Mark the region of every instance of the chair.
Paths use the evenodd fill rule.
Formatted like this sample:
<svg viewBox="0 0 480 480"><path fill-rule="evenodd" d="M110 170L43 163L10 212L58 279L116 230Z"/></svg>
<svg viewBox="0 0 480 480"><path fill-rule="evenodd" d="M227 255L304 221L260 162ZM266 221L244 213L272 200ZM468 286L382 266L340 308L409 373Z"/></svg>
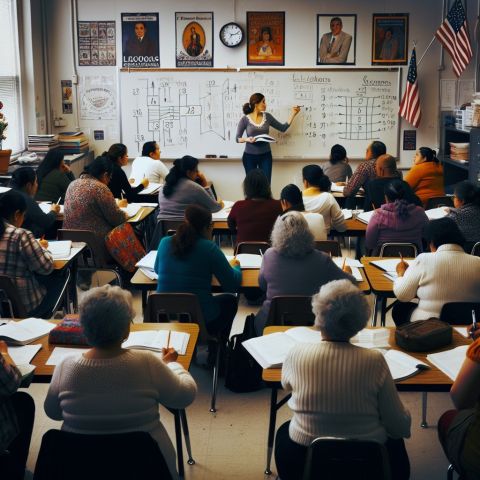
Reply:
<svg viewBox="0 0 480 480"><path fill-rule="evenodd" d="M242 242L238 244L235 250L235 255L242 254L259 254L263 255L268 248L270 248L270 244L267 242L259 241L257 242L251 241L247 242Z"/></svg>
<svg viewBox="0 0 480 480"><path fill-rule="evenodd" d="M478 256L480 256L480 242L478 242L474 244L472 249L471 251L471 255Z"/></svg>
<svg viewBox="0 0 480 480"><path fill-rule="evenodd" d="M205 325L198 297L194 294L190 293L156 293L149 295L146 309L144 313L144 322L171 322L173 317L178 321L186 323L189 322L198 324L200 328L199 337L199 342L204 343L212 342L216 344L216 355L213 374L212 393L210 412L216 412L216 399L218 384L218 379L221 351L224 347L224 343L220 336L215 336L209 335Z"/></svg>
<svg viewBox="0 0 480 480"><path fill-rule="evenodd" d="M412 243L395 243L386 243L382 244L380 251L380 257L400 257L400 253L403 257L412 258L416 257L418 253L416 245Z"/></svg>
<svg viewBox="0 0 480 480"><path fill-rule="evenodd" d="M334 240L326 240L322 241L316 241L315 244L315 248L318 250L326 253L336 257L340 257L342 256L341 247L339 242Z"/></svg>
<svg viewBox="0 0 480 480"><path fill-rule="evenodd" d="M157 223L150 241L148 248L149 251L158 249L158 246L161 240L165 236L170 236L174 234L179 226L183 223L184 219L161 219Z"/></svg>
<svg viewBox="0 0 480 480"><path fill-rule="evenodd" d="M87 248L82 257L84 263L78 266L79 270L95 272L100 271L108 271L115 275L118 284L122 287L123 285L119 266L108 260L105 247L95 235L92 231L87 230L59 229L57 234L59 240L70 240L73 242L86 242Z"/></svg>
<svg viewBox="0 0 480 480"><path fill-rule="evenodd" d="M80 434L52 429L44 433L35 469L34 480L83 480L102 480L110 478L121 480L141 478L172 479L165 460L155 440L146 432L133 432L117 434L101 435Z"/></svg>
<svg viewBox="0 0 480 480"><path fill-rule="evenodd" d="M0 275L0 295L1 315L5 317L14 318L27 318L28 315L16 288L12 280L8 276Z"/></svg>
<svg viewBox="0 0 480 480"><path fill-rule="evenodd" d="M272 325L293 326L310 326L314 324L315 317L312 311L311 300L311 296L289 295L273 297L270 306L269 315L267 321L266 326Z"/></svg>
<svg viewBox="0 0 480 480"><path fill-rule="evenodd" d="M326 437L315 439L308 448L303 480L316 480L320 478L324 480L349 480L353 479L386 480L391 479L391 472L386 447L378 442Z"/></svg>
<svg viewBox="0 0 480 480"><path fill-rule="evenodd" d="M468 325L472 323L472 310L474 310L477 319L480 320L480 302L448 302L443 305L440 314L440 319L452 325Z"/></svg>
<svg viewBox="0 0 480 480"><path fill-rule="evenodd" d="M454 206L453 201L451 196L442 196L438 197L432 197L428 199L425 208L427 210L443 206L452 207Z"/></svg>

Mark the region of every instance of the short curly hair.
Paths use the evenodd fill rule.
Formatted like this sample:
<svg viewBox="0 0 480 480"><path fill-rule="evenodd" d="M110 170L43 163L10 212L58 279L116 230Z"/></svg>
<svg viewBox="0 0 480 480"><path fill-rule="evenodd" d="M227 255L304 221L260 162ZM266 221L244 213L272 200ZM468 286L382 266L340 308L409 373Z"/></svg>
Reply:
<svg viewBox="0 0 480 480"><path fill-rule="evenodd" d="M348 280L336 280L328 283L322 286L317 294L312 297L312 310L315 316L315 327L327 336L330 340L345 341L350 339L366 326L370 313L370 308L365 296L359 289Z"/></svg>
<svg viewBox="0 0 480 480"><path fill-rule="evenodd" d="M271 241L272 247L278 251L282 255L286 257L301 258L313 251L315 247L314 238L304 217L301 213L295 211L291 211L278 218L275 223L271 235Z"/></svg>

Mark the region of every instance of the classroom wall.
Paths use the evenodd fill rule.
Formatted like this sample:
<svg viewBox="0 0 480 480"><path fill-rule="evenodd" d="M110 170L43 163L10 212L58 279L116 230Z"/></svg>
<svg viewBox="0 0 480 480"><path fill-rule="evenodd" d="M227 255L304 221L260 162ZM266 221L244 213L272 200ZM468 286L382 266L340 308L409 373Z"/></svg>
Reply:
<svg viewBox="0 0 480 480"><path fill-rule="evenodd" d="M220 68L246 66L245 44L235 49L229 49L223 46L218 38L219 27L230 21L235 21L246 27L246 11L286 11L285 67L315 68L316 48L316 13L333 14L357 13L357 32L356 67L371 67L372 13L409 13L409 45L417 41L417 59L421 56L442 20L442 2L438 0L404 0L394 3L384 0L371 0L360 2L353 0L338 0L330 3L311 0L280 0L259 2L255 0L212 0L198 1L184 0L180 3L173 0L139 0L134 3L126 0L78 0L78 19L83 20L116 20L117 34L117 63L121 67L121 13L134 11L143 12L160 12L160 60L162 68L175 68L174 11L214 11L214 45L215 67ZM45 0L48 34L49 91L52 113L61 114L61 95L60 80L72 78L71 2L63 0ZM453 78L449 57L445 62L446 70L439 72L440 44L435 41L418 69L423 119L417 134L417 146L426 145L436 148L439 143L439 78ZM203 168L216 185L220 195L225 198L232 199L241 197L241 183L244 173L239 159L202 161ZM106 139L102 142L91 142L97 154L119 139L119 123L114 121L83 121L76 125L75 115L62 115L69 125L58 130L72 129L78 126L83 130L105 129ZM272 186L275 195L288 182L300 183L300 172L304 162L278 161L274 162ZM77 67L79 76L108 74L118 76L118 67ZM400 136L400 166L406 168L411 164L413 152L403 151ZM477 10L476 0L467 0L467 11L472 29ZM471 64L462 78L474 78L475 67ZM407 67L403 67L401 85L405 85ZM400 129L414 129L402 120Z"/></svg>

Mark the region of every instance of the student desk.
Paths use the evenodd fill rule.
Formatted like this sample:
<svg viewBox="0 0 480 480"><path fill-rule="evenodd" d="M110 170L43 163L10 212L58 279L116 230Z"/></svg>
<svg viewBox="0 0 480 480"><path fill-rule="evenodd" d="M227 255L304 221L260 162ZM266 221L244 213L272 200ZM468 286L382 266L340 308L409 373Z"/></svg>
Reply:
<svg viewBox="0 0 480 480"><path fill-rule="evenodd" d="M430 352L417 353L413 352L405 352L410 355L430 365L431 369L421 371L417 374L405 379L396 382L397 389L400 391L415 392L449 392L453 381L437 368L429 363L426 359L427 354L452 349L458 346L469 344L471 340L462 336L454 329L452 343L446 347ZM277 402L278 391L281 387L281 368L263 369L262 378L271 389L270 413L267 446L267 454L265 474L270 475L271 473L270 466L275 434L277 410L281 408L291 397L290 393L285 395L281 400ZM270 326L265 328L263 334L266 335L272 333L285 331L293 327L279 326ZM395 327L386 327L390 329L390 345L392 349L402 351L395 343Z"/></svg>
<svg viewBox="0 0 480 480"><path fill-rule="evenodd" d="M185 355L179 355L177 360L187 371L189 369L196 345L199 333L199 328L198 324L190 323L141 323L141 324L131 324L131 331L152 330L167 330L185 332L191 334ZM188 464L192 465L195 463L191 455L191 448L187 421L185 409L169 409L174 415L177 457L179 474L182 478L184 474L182 435L182 427L184 435L188 455ZM69 345L51 345L48 341L48 334L32 344L40 344L42 347L33 359L31 363L36 366L34 373L33 381L39 383L50 383L55 366L45 365L55 346L67 346ZM78 348L75 344L69 346Z"/></svg>

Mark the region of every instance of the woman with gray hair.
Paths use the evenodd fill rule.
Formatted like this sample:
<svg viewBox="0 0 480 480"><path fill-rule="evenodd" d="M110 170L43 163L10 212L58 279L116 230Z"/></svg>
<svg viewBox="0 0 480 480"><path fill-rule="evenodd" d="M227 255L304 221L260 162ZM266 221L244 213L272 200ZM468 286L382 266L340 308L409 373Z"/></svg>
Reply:
<svg viewBox="0 0 480 480"><path fill-rule="evenodd" d="M294 211L285 214L277 219L272 230L271 239L272 247L265 252L259 275L259 287L266 292L266 299L256 317L255 322L255 328L258 335L262 335L268 316L272 297L286 295L302 295L309 296L318 291L319 287L332 280L347 279L354 282L354 278L339 269L328 255L315 249L314 238L305 219L301 213Z"/></svg>
<svg viewBox="0 0 480 480"><path fill-rule="evenodd" d="M163 454L173 478L178 478L175 461L176 455L171 440L160 421L158 404L173 408L184 408L193 402L196 392L196 384L190 374L176 361L178 354L174 349L164 349L162 360L147 351L122 349L122 344L129 335L131 322L134 316L131 292L107 285L92 289L85 294L79 306L80 321L91 348L80 356L67 357L56 367L45 401L44 408L47 415L54 420L63 420L62 429L73 433L109 434L133 431L147 431L156 440Z"/></svg>
<svg viewBox="0 0 480 480"><path fill-rule="evenodd" d="M400 399L385 359L379 351L355 346L349 343L350 339L366 326L370 313L369 305L363 293L346 280L327 282L312 299L312 308L315 315L315 326L322 334L322 342L315 344L302 344L292 347L282 367L282 386L286 390L293 393L288 403L293 413L292 420L282 425L276 433L275 458L279 475L284 480L301 478L309 445L316 437L337 437L379 442L386 446L391 467L392 479L399 480L409 479L410 467L403 439L410 436L411 418Z"/></svg>

